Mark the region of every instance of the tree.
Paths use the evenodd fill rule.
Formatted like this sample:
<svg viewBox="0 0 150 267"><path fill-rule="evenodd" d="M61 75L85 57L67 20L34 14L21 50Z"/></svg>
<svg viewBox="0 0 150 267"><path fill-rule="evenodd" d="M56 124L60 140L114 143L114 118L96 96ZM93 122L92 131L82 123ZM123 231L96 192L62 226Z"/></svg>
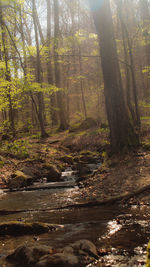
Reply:
<svg viewBox="0 0 150 267"><path fill-rule="evenodd" d="M124 52L125 56L126 68L126 83L127 101L128 107L131 114L133 120L133 124L140 130L140 117L138 105L138 100L137 89L135 73L135 67L133 55L133 45L131 40L130 39L128 30L126 25L125 22L123 14L123 10L125 10L125 8L124 1L120 0L121 1L117 2L118 11L119 19L120 19L122 35ZM131 103L131 87L132 89L134 102L135 110L134 109ZM131 72L131 76L130 78L130 74ZM131 83L132 80L132 85Z"/></svg>
<svg viewBox="0 0 150 267"><path fill-rule="evenodd" d="M107 116L110 129L110 138L112 151L116 152L120 152L136 146L139 144L139 140L134 128L131 123L125 104L123 93L122 83L117 54L115 39L114 35L112 18L109 0L89 0L90 6L94 21L99 40L100 47L101 61L103 73L104 81L104 90L106 106Z"/></svg>
<svg viewBox="0 0 150 267"><path fill-rule="evenodd" d="M5 66L5 70L6 88L6 96L8 100L9 114L9 119L10 125L12 132L12 133L15 138L16 132L15 128L14 115L13 106L11 92L11 75L8 56L7 41L7 36L5 27L5 23L3 17L3 11L2 13L1 2L0 5L0 24L2 32L2 42L4 58Z"/></svg>
<svg viewBox="0 0 150 267"><path fill-rule="evenodd" d="M66 119L64 107L62 97L61 84L60 67L58 60L58 53L57 51L59 47L59 36L60 32L59 27L59 7L58 0L54 0L54 49L55 67L55 85L60 89L57 93L57 102L59 110L59 116L60 124L59 128L60 130L64 130L68 128L67 120Z"/></svg>
<svg viewBox="0 0 150 267"><path fill-rule="evenodd" d="M47 8L47 46L48 50L47 63L47 72L48 84L54 84L53 74L53 70L51 62L51 51L50 47L51 43L51 2L50 0L46 0ZM56 126L58 123L57 113L56 109L57 105L56 100L56 96L55 92L53 92L50 97L50 110L51 116L52 126Z"/></svg>
<svg viewBox="0 0 150 267"><path fill-rule="evenodd" d="M40 84L42 84L42 77L41 64L40 55L39 42L38 38L37 23L36 19L37 19L36 11L35 0L32 0L32 12L34 28L35 33L36 51L36 81ZM38 101L38 105L39 109L38 112L38 117L40 125L41 131L41 135L43 138L48 136L45 130L44 122L44 118L43 101L43 96L42 92L38 92L37 95Z"/></svg>

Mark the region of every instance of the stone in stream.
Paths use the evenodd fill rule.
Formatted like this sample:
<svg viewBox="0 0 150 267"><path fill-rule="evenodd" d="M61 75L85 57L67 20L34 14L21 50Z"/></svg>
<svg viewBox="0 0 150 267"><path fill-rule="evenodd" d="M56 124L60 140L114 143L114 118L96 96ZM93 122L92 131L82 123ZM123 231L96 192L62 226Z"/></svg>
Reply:
<svg viewBox="0 0 150 267"><path fill-rule="evenodd" d="M56 267L84 267L88 265L86 264L89 264L98 260L98 256L97 251L95 246L91 241L87 240L80 240L62 249L58 249L56 250L51 247L41 246L31 246L31 247L26 245L18 248L11 254L6 257L7 262L8 261L17 264L14 266L24 267L28 266L29 267L49 267L47 266Z"/></svg>
<svg viewBox="0 0 150 267"><path fill-rule="evenodd" d="M26 235L39 234L44 233L55 230L57 229L57 225L48 224L44 223L36 222L31 223L25 222L14 221L10 221L8 222L0 223L0 236L10 235L11 236L17 236ZM60 227L59 225L58 228Z"/></svg>
<svg viewBox="0 0 150 267"><path fill-rule="evenodd" d="M35 266L38 261L39 261L42 256L47 255L48 255L50 251L50 247L42 246L37 246L31 247L27 245L23 245L23 246L18 247L14 252L6 257L6 260L11 261L9 262L15 263L15 266L26 267Z"/></svg>
<svg viewBox="0 0 150 267"><path fill-rule="evenodd" d="M88 174L92 172L91 171L89 167L87 166L89 165L84 164L86 163L80 162L76 164L76 168L78 172L79 177L80 176L84 175L83 176Z"/></svg>
<svg viewBox="0 0 150 267"><path fill-rule="evenodd" d="M51 182L60 181L61 173L57 168L57 167L51 164L46 163L46 164L43 165L44 173L44 177L48 178L47 179L47 182Z"/></svg>
<svg viewBox="0 0 150 267"><path fill-rule="evenodd" d="M16 189L28 186L33 184L34 180L34 178L28 175L21 171L18 170L16 171L12 174L10 179L8 180L7 184L8 188L12 189Z"/></svg>

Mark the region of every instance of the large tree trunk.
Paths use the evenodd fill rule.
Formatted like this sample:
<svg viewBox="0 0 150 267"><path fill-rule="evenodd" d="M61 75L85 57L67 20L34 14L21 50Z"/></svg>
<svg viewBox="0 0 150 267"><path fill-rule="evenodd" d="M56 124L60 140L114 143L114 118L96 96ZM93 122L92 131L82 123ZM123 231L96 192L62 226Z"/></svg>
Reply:
<svg viewBox="0 0 150 267"><path fill-rule="evenodd" d="M124 98L120 71L117 56L117 52L115 40L114 36L113 25L110 7L110 4L108 0L98 1L100 0L89 0L91 9L99 40L100 45L101 61L103 73L104 81L104 89L106 106L107 114L110 130L110 138L112 151L116 152L120 152L128 149L135 146L139 143L138 137L133 128L129 119L128 113L125 104Z"/></svg>

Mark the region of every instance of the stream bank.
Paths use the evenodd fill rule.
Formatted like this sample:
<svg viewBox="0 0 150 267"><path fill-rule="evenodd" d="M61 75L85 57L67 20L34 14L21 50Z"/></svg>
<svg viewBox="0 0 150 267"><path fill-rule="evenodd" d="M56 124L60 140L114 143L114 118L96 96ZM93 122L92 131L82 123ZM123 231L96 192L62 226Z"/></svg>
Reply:
<svg viewBox="0 0 150 267"><path fill-rule="evenodd" d="M43 246L46 245L55 248L59 246L62 248L82 239L87 239L93 242L96 246L98 250L100 266L104 267L107 266L120 267L131 266L144 266L146 254L146 246L150 236L149 230L150 210L150 192L149 188L150 169L149 165L150 153L142 148L123 156L108 158L104 154L103 158L104 164L90 174L86 168L87 173L81 175L78 181L80 188L75 186L68 188L64 187L60 188L49 188L34 190L26 191L6 192L6 194L1 194L0 209L10 211L10 213L0 213L1 222L19 221L26 222L41 222L62 225L63 227L57 231L52 232L39 235L28 235L16 237L5 236L0 238L0 244L2 256L10 253L14 248L24 244L35 245L35 243ZM83 153L78 152L70 156L68 148L64 148L57 142L51 145L50 151L46 152L48 148L48 143L44 143L44 147L46 147L44 156L40 159L18 161L17 159L13 159L14 164L11 173L24 166L30 168L34 165L34 170L36 169L39 174L37 179L40 179L40 173L38 167L45 167L45 159L51 159L50 164L54 164L60 167L59 172L74 165L75 169L77 165L83 167L83 161L86 165L90 159L89 152L84 149ZM107 199L115 198L125 194L133 194L127 199L123 197L117 202L112 203L111 200L106 206ZM100 206L91 206L87 203L102 202L106 203ZM135 195L134 192L145 186L147 186L146 190ZM45 177L43 173L41 184L45 187ZM64 174L63 182L68 183L68 178ZM63 151L63 155L58 152L59 147ZM2 266L7 266L5 261ZM74 159L76 163L72 165ZM7 167L3 174L7 172ZM79 164L79 158L82 165ZM62 206L67 208L61 209ZM87 153L88 157L85 157Z"/></svg>

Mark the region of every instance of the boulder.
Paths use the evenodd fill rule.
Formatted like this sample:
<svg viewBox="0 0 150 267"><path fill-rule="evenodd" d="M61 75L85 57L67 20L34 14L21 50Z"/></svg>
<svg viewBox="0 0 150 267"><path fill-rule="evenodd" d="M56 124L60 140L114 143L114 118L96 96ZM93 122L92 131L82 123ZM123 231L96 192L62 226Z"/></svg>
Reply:
<svg viewBox="0 0 150 267"><path fill-rule="evenodd" d="M61 157L58 159L64 163L73 164L73 157L69 155L66 155Z"/></svg>
<svg viewBox="0 0 150 267"><path fill-rule="evenodd" d="M72 246L72 247L76 253L77 252L80 255L87 255L94 258L94 259L98 259L98 257L97 250L95 246L91 241L87 240L78 240L80 241L76 241Z"/></svg>
<svg viewBox="0 0 150 267"><path fill-rule="evenodd" d="M24 222L14 221L10 221L5 223L0 223L0 236L10 235L12 236L16 236L38 234L45 233L56 229L57 226L50 224L43 223L37 222L30 223Z"/></svg>
<svg viewBox="0 0 150 267"><path fill-rule="evenodd" d="M12 174L10 179L8 180L7 185L10 189L17 189L31 185L32 185L34 180L33 177L30 176L21 171L17 170L16 172Z"/></svg>
<svg viewBox="0 0 150 267"><path fill-rule="evenodd" d="M35 266L38 261L39 261L42 256L49 254L50 250L50 247L42 246L37 246L31 247L26 245L22 245L24 246L19 247L11 254L6 257L6 260L10 261L14 263L18 266L23 267L30 267Z"/></svg>
<svg viewBox="0 0 150 267"><path fill-rule="evenodd" d="M53 255L47 255L42 257L38 263L37 262L36 267L68 267L82 267L86 265L81 264L78 256L71 254L61 253L57 253Z"/></svg>
<svg viewBox="0 0 150 267"><path fill-rule="evenodd" d="M91 173L91 171L89 167L84 163L82 162L80 162L76 164L76 168L79 176L89 175L87 174Z"/></svg>
<svg viewBox="0 0 150 267"><path fill-rule="evenodd" d="M96 157L88 155L81 155L80 158L81 161L88 163L96 163L97 159Z"/></svg>
<svg viewBox="0 0 150 267"><path fill-rule="evenodd" d="M44 173L44 177L46 177L48 182L53 182L54 180L54 182L56 181L60 181L61 173L57 168L55 165L49 164L45 164L43 167L43 169L45 169Z"/></svg>
<svg viewBox="0 0 150 267"><path fill-rule="evenodd" d="M20 170L24 173L24 174L30 177L34 178L35 176L33 168L25 166Z"/></svg>
<svg viewBox="0 0 150 267"><path fill-rule="evenodd" d="M87 240L80 240L70 245L65 247L62 249L58 249L56 250L50 247L42 246L22 246L18 248L11 254L6 258L8 262L9 261L16 264L15 266L24 267L28 266L29 267L50 267L48 266L55 267L85 267L89 264L98 260L98 256L97 251L95 246L91 241Z"/></svg>

